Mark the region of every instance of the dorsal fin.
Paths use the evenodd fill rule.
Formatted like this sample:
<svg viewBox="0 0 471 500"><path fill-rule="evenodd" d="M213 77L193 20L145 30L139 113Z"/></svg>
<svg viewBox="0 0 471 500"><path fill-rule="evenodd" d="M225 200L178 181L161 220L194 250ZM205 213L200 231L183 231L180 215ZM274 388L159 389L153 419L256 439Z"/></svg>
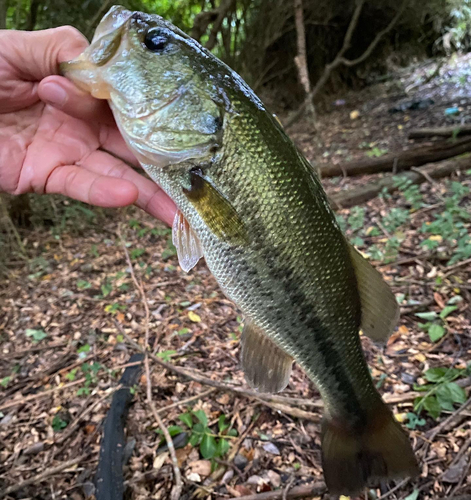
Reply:
<svg viewBox="0 0 471 500"><path fill-rule="evenodd" d="M177 210L174 220L172 230L172 241L177 250L177 254L180 266L185 272L189 272L197 263L203 255L199 240L197 236L181 212Z"/></svg>
<svg viewBox="0 0 471 500"><path fill-rule="evenodd" d="M241 341L241 363L247 382L253 387L261 392L265 392L272 393L279 392L287 386L292 368L293 358L286 353L264 334L263 330L254 325L250 320L246 320Z"/></svg>
<svg viewBox="0 0 471 500"><path fill-rule="evenodd" d="M359 289L362 311L362 315L361 328L364 334L376 342L386 342L389 337L394 330L399 317L399 306L394 295L380 273L352 246L350 246L350 251Z"/></svg>

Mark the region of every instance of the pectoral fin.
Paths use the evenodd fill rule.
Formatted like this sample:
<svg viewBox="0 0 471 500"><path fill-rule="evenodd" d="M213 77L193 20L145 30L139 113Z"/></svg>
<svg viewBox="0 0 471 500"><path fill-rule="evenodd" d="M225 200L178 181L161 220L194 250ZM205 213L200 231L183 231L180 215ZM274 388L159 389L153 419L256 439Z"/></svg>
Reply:
<svg viewBox="0 0 471 500"><path fill-rule="evenodd" d="M287 386L290 376L292 370L293 358L287 354L267 337L261 329L256 326L250 321L246 321L241 342L241 365L246 377L247 382L253 387L261 392L265 392L272 393L279 392Z"/></svg>
<svg viewBox="0 0 471 500"><path fill-rule="evenodd" d="M174 219L172 230L172 241L177 250L177 254L180 266L185 272L189 272L197 263L203 255L199 240L197 236L181 212L178 209Z"/></svg>
<svg viewBox="0 0 471 500"><path fill-rule="evenodd" d="M248 241L248 235L244 224L240 217L228 199L227 199L205 178L200 170L194 169L190 174L191 188L183 190L186 195L208 227L218 238L233 245L245 245Z"/></svg>
<svg viewBox="0 0 471 500"><path fill-rule="evenodd" d="M399 306L394 295L382 276L354 247L350 247L350 251L357 279L362 309L362 315L361 328L364 334L377 342L386 342L393 331L399 318Z"/></svg>

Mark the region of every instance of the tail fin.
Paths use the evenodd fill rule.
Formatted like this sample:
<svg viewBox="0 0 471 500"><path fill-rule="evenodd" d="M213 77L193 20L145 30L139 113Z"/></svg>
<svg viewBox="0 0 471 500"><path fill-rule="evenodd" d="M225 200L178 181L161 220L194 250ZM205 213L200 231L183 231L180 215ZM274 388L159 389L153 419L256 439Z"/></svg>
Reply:
<svg viewBox="0 0 471 500"><path fill-rule="evenodd" d="M322 452L324 475L327 487L332 494L354 495L364 488L382 480L415 476L419 472L416 460L407 436L399 424L385 405L381 404L370 420L359 433L357 429L352 429L347 421L343 422L336 419L324 421L322 432Z"/></svg>

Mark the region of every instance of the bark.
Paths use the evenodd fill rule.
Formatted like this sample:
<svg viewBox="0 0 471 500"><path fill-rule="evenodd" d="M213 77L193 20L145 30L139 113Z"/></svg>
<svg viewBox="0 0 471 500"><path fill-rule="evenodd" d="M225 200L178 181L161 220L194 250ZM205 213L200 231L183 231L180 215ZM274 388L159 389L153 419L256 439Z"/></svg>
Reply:
<svg viewBox="0 0 471 500"><path fill-rule="evenodd" d="M33 31L36 25L37 19L38 10L40 5L40 0L32 0L30 6L29 14L28 15L24 29L27 31Z"/></svg>
<svg viewBox="0 0 471 500"><path fill-rule="evenodd" d="M210 11L203 11L196 15L194 21L193 26L190 33L191 37L200 42L201 37L205 34L210 24L214 23L218 17L218 10L212 10Z"/></svg>
<svg viewBox="0 0 471 500"><path fill-rule="evenodd" d="M415 139L435 137L454 137L462 135L467 135L471 134L471 124L460 125L456 125L447 127L427 128L413 129L409 132L408 139Z"/></svg>
<svg viewBox="0 0 471 500"><path fill-rule="evenodd" d="M0 0L0 29L6 29L6 21L8 6L8 0Z"/></svg>
<svg viewBox="0 0 471 500"><path fill-rule="evenodd" d="M302 0L294 0L295 19L298 53L295 58L295 62L297 67L300 81L306 95L306 100L305 107L311 116L315 121L315 110L313 102L310 97L311 87L307 59L306 39L305 30Z"/></svg>
<svg viewBox="0 0 471 500"><path fill-rule="evenodd" d="M209 38L205 46L206 49L211 50L214 48L217 42L217 36L222 26L224 20L228 13L232 8L236 0L224 0L218 10L218 14L216 19L213 24L212 28L209 35Z"/></svg>
<svg viewBox="0 0 471 500"><path fill-rule="evenodd" d="M329 200L333 209L338 210L343 208L347 208L364 203L376 197L385 189L390 193L397 191L395 176L390 175L378 182L330 196ZM467 170L471 168L471 155L467 155L466 157L450 159L439 164L432 164L424 166L420 170L416 170L404 173L402 177L410 180L414 184L421 184L431 179L438 179L449 176L455 172Z"/></svg>
<svg viewBox="0 0 471 500"><path fill-rule="evenodd" d="M463 154L471 151L471 138L467 137L453 142L445 141L429 147L420 147L396 153L387 154L379 158L371 159L368 158L352 162L345 165L331 165L321 169L321 174L323 178L345 175L346 176L354 176L391 171L397 172L430 163L437 162Z"/></svg>

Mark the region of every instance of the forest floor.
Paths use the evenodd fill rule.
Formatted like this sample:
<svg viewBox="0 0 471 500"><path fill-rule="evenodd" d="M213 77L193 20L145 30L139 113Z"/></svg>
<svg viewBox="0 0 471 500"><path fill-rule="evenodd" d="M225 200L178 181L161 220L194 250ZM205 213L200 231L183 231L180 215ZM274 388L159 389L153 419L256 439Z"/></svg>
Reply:
<svg viewBox="0 0 471 500"><path fill-rule="evenodd" d="M126 499L169 499L173 481L173 464L146 394L149 383L154 407L173 436L183 484L182 498L234 498L279 491L275 494L250 498L293 498L296 491L312 487L308 498L329 498L323 485L320 455L320 424L323 408L317 390L297 366L287 388L275 399L251 393L239 368L239 342L243 321L234 305L223 295L203 262L187 275L179 268L169 229L135 209L93 212L72 202L60 199L50 201L52 213L60 213L60 224L20 231L29 262L12 255L8 271L0 282L0 499L92 499L104 420L124 369L148 336L148 345L158 358L150 361L150 380L144 372L131 392L134 398L126 425L125 474ZM375 198L361 206L337 212L349 238L384 275L401 305L400 326L383 349L362 338L375 383L399 421L406 425L421 465L421 477L382 485L360 498L405 499L470 498L471 492L471 408L470 403L471 373L471 269L468 240L471 224L471 170L442 181L431 181L415 187L403 183L396 193ZM317 135L306 121L289 130L299 146L316 165L343 164L362 157L375 157L414 146L406 137L411 128L471 122L471 57L452 58L430 83L420 84L434 68L434 63L403 72L383 83L342 96L319 116ZM323 184L329 193L352 189L378 179L380 175L326 179ZM389 112L391 108L411 99L431 101L426 109ZM409 96L404 95L404 87L419 85ZM450 116L449 108L460 108Z"/></svg>

